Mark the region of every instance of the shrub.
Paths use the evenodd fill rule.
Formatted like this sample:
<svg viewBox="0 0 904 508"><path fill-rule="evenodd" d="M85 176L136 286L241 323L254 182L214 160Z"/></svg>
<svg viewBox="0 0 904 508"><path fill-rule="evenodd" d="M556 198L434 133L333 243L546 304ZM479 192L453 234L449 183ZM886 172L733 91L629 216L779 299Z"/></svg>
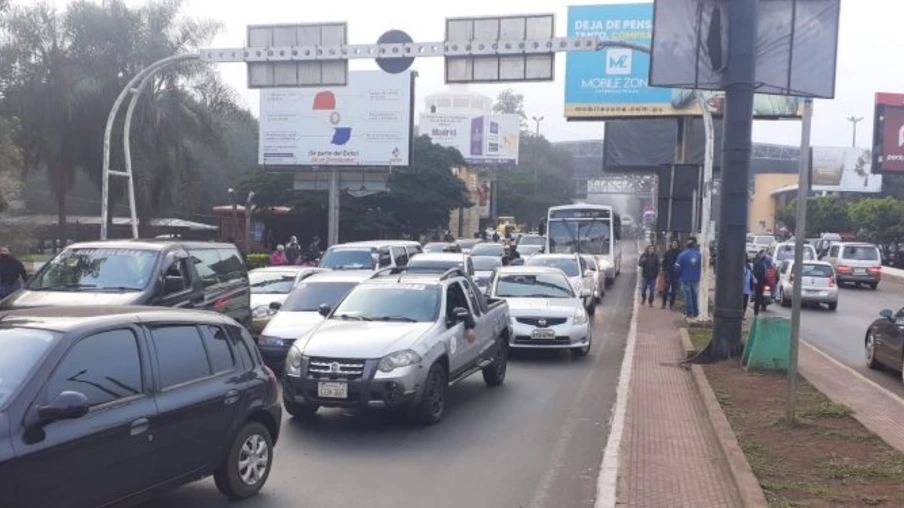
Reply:
<svg viewBox="0 0 904 508"><path fill-rule="evenodd" d="M265 267L269 265L269 255L264 253L253 253L248 255L246 264L249 270L257 268Z"/></svg>

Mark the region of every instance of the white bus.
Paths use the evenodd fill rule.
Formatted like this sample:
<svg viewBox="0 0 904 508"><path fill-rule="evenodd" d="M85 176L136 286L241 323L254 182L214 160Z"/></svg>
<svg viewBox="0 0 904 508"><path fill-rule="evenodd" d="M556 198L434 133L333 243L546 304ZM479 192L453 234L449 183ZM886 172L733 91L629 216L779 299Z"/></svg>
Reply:
<svg viewBox="0 0 904 508"><path fill-rule="evenodd" d="M621 247L622 228L620 215L610 206L587 204L574 204L550 207L545 221L544 228L547 241L545 253L572 253L589 254L596 257L601 269L605 270L607 286L620 274L622 258Z"/></svg>

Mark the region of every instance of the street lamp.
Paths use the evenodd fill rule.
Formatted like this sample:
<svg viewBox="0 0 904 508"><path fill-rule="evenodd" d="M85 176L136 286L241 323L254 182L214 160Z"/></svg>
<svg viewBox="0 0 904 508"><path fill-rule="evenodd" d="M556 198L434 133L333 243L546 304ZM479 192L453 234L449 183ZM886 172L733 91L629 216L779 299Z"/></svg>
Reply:
<svg viewBox="0 0 904 508"><path fill-rule="evenodd" d="M539 148L538 144L535 148L534 161L534 194L536 195L538 188L538 164L537 157L539 154ZM532 116L532 120L535 122L536 126L536 138L535 142L539 142L540 134L540 123L544 120L544 116Z"/></svg>
<svg viewBox="0 0 904 508"><path fill-rule="evenodd" d="M230 237L232 242L235 243L237 240L236 236L237 236L238 223L237 212L237 203L236 196L234 188L230 187L227 191L230 196L232 204L232 224Z"/></svg>
<svg viewBox="0 0 904 508"><path fill-rule="evenodd" d="M846 119L852 123L853 130L852 135L852 147L856 148L857 138L857 124L864 119L862 117L851 116Z"/></svg>
<svg viewBox="0 0 904 508"><path fill-rule="evenodd" d="M251 228L252 204L255 193L250 190L246 199L245 207L244 242L244 253L246 257L251 254Z"/></svg>

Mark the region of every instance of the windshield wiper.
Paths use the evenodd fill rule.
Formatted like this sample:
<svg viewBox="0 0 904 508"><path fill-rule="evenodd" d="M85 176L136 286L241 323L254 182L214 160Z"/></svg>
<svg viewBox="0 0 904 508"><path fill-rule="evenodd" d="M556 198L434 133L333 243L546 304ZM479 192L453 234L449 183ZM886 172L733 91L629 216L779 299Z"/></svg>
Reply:
<svg viewBox="0 0 904 508"><path fill-rule="evenodd" d="M51 286L36 288L28 288L35 290L62 290L73 289L96 288L97 286L93 284L69 283L71 284L66 284Z"/></svg>
<svg viewBox="0 0 904 508"><path fill-rule="evenodd" d="M409 317L403 316L382 316L373 318L373 320L382 321L399 321L416 323L418 320Z"/></svg>
<svg viewBox="0 0 904 508"><path fill-rule="evenodd" d="M372 319L363 316L359 316L346 314L341 314L334 316L340 319L346 320L367 321L372 321Z"/></svg>
<svg viewBox="0 0 904 508"><path fill-rule="evenodd" d="M100 291L141 291L143 288L123 286L105 286L97 289Z"/></svg>

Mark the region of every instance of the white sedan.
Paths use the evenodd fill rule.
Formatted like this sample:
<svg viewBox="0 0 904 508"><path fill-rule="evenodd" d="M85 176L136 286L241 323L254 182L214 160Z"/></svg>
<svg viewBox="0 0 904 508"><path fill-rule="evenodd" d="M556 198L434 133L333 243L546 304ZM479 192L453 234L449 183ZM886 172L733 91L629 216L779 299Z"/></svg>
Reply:
<svg viewBox="0 0 904 508"><path fill-rule="evenodd" d="M583 300L593 295L588 289L575 290L561 269L538 266L510 266L498 269L492 280L489 292L490 298L505 299L509 305L513 333L510 339L510 348L569 349L577 356L585 356L589 353L592 342L592 326L590 317L584 307Z"/></svg>

